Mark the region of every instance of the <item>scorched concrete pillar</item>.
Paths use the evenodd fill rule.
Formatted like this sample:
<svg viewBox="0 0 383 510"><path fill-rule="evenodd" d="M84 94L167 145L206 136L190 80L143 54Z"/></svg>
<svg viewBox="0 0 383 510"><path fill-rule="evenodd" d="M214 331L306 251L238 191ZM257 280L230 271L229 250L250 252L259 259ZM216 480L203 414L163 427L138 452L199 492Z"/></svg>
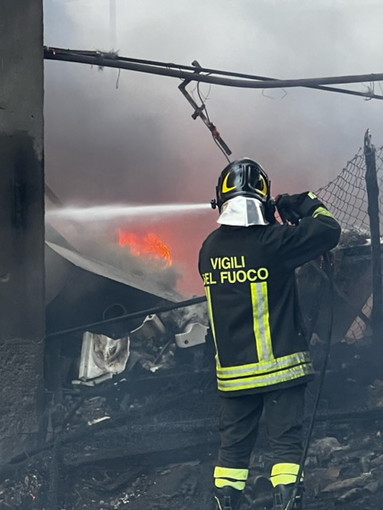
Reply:
<svg viewBox="0 0 383 510"><path fill-rule="evenodd" d="M42 415L43 378L44 304L44 186L43 163L43 37L42 0L0 0L0 244L0 465L32 443L37 439Z"/></svg>

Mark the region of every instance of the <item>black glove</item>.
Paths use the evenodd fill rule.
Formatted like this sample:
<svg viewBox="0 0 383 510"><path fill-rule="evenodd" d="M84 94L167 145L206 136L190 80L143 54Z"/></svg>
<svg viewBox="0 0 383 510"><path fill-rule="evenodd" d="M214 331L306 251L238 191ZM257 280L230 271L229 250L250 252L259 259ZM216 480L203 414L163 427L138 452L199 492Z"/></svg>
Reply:
<svg viewBox="0 0 383 510"><path fill-rule="evenodd" d="M302 217L311 216L318 207L324 207L323 203L318 199L314 193L310 192L303 192L305 193L291 195L287 194L283 194L276 197L276 207L283 222L289 221L287 222L297 225Z"/></svg>

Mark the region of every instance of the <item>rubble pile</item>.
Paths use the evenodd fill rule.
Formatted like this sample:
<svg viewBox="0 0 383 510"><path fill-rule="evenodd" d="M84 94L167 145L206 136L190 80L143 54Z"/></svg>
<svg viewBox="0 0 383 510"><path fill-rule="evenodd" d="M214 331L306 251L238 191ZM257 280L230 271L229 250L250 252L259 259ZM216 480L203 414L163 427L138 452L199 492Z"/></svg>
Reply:
<svg viewBox="0 0 383 510"><path fill-rule="evenodd" d="M315 440L310 448L306 471L307 495L308 508L347 508L351 510L355 508L378 508L383 492L383 464L381 439L382 431L382 424L380 420L371 423L364 421L357 423L353 419L348 422L331 426L333 436L328 436Z"/></svg>
<svg viewBox="0 0 383 510"><path fill-rule="evenodd" d="M341 248L350 247L350 248L367 244L370 242L370 233L362 228L357 228L355 225L353 228L343 229L341 235L338 246Z"/></svg>
<svg viewBox="0 0 383 510"><path fill-rule="evenodd" d="M168 370L136 374L117 383L108 381L96 387L86 387L65 393L63 401L64 413L64 428L55 430L44 450L32 452L8 466L9 472L3 474L0 489L0 508L15 510L115 510L187 510L192 507L210 510L214 508L211 497L213 467L218 446L217 423L219 404L211 365L199 366L197 371L193 355L192 361ZM343 362L340 366L336 357L330 366L328 385L324 389L306 465L306 489L305 498L307 510L354 510L362 508L378 508L383 494L383 381L359 376L366 371L358 362L365 363L366 358L349 346L342 352ZM259 495L260 479L270 470L271 460L263 426L252 462L249 480L241 510L251 510L250 501ZM353 386L352 375L361 387L352 399L343 398ZM271 494L265 494L258 509L271 507ZM306 415L308 423L311 403L309 397ZM315 384L308 391L308 397L315 391Z"/></svg>

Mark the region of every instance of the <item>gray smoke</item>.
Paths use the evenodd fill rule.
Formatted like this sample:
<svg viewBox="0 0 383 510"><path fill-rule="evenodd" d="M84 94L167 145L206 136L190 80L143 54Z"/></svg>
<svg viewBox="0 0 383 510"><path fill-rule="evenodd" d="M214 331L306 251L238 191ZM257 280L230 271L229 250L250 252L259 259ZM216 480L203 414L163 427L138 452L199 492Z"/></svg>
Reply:
<svg viewBox="0 0 383 510"><path fill-rule="evenodd" d="M115 0L117 8L116 32L110 20L110 2L106 0L45 0L45 44L78 49L116 50L123 56L188 64L197 59L202 66L281 78L293 78L381 72L381 50L383 39L380 23L383 7L379 1L331 0L256 0L177 0L143 0L139 2ZM227 163L200 120L191 120L192 110L177 88L180 82L174 79L58 62L47 62L45 67L46 177L48 183L66 204L99 205L113 203L207 203L213 198L217 175ZM308 89L268 90L260 91L201 85L201 93L205 96L210 116L233 151L234 158L246 155L258 160L271 175L273 194L319 188L335 177L361 146L366 128L372 128L373 142L379 147L383 142L380 102ZM195 265L199 245L208 231L215 227L216 213L208 211L202 220L189 220L177 227L188 243L187 271L197 280ZM352 86L366 92L368 84ZM375 84L375 93L383 93L381 85Z"/></svg>

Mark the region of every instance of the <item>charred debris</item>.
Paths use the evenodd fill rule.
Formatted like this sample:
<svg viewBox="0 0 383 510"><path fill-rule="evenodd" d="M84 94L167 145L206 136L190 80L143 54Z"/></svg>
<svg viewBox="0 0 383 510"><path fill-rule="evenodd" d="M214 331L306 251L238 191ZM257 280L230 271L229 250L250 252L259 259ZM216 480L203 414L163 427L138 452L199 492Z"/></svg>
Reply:
<svg viewBox="0 0 383 510"><path fill-rule="evenodd" d="M55 289L51 289L47 310L46 388L47 408L40 445L14 458L3 469L0 490L0 507L6 509L166 509L187 509L189 503L208 510L211 503L211 471L218 442L217 430L218 400L215 388L213 343L209 334L206 307L202 297L181 308L181 297L152 282L149 289L134 275L121 275L106 266L78 253L50 227L46 248L55 259ZM370 242L367 234L356 230L346 231L332 258L334 315L330 327L329 284L321 258L297 271L303 313L317 370L322 366L325 340L331 333L332 349L307 463L307 508L325 509L367 507L380 498L382 490L383 449L381 442L383 411L383 379L378 358L372 346L370 322L371 267ZM248 485L248 500L258 494L269 462L265 438L262 431L253 465L253 484ZM316 389L315 382L308 388L307 421ZM268 508L270 495L265 493L259 508ZM97 324L85 330L80 324ZM148 314L139 313L143 310L153 310Z"/></svg>

